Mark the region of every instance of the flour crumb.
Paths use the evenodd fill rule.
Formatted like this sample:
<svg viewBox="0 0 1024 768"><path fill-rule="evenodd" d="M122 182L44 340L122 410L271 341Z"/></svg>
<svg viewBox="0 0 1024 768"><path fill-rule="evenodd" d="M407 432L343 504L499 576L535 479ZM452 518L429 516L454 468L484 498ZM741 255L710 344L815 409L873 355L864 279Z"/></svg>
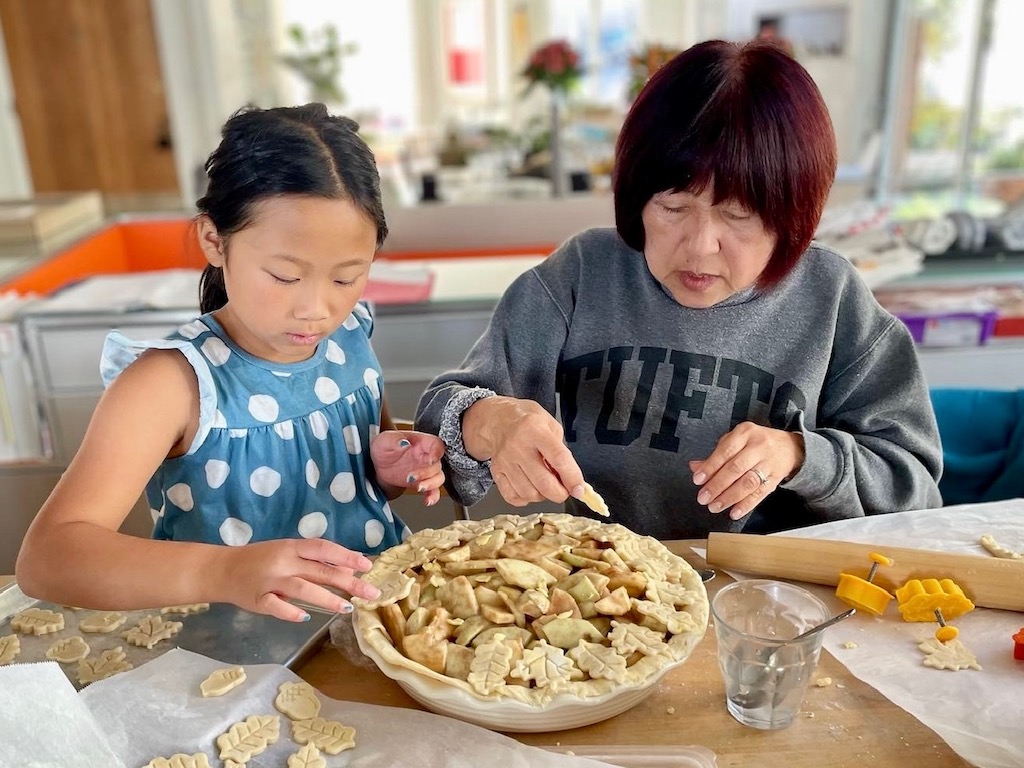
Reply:
<svg viewBox="0 0 1024 768"><path fill-rule="evenodd" d="M844 684L838 683L837 682L836 687L839 689L845 689L846 686Z"/></svg>
<svg viewBox="0 0 1024 768"><path fill-rule="evenodd" d="M821 688L829 686L832 684L832 677L823 677L815 680L814 683L815 686Z"/></svg>
<svg viewBox="0 0 1024 768"><path fill-rule="evenodd" d="M804 714L806 718L810 719L815 717L815 713L813 712L808 712Z"/></svg>
<svg viewBox="0 0 1024 768"><path fill-rule="evenodd" d="M853 649L858 647L858 643L851 641L847 641L842 644L843 649Z"/></svg>
<svg viewBox="0 0 1024 768"><path fill-rule="evenodd" d="M674 715L675 714L675 710L674 706L668 706L666 709L666 713L670 715Z"/></svg>

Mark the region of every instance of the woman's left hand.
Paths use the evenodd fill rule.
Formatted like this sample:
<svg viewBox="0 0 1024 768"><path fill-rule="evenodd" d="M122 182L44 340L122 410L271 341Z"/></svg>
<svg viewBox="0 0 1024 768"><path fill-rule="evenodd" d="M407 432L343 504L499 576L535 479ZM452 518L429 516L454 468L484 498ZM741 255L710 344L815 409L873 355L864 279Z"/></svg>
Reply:
<svg viewBox="0 0 1024 768"><path fill-rule="evenodd" d="M384 430L371 442L371 457L378 483L398 489L412 487L424 495L424 503L428 506L435 504L440 499L440 489L445 482L441 462L444 452L444 443L436 436L425 433L413 431Z"/></svg>
<svg viewBox="0 0 1024 768"><path fill-rule="evenodd" d="M748 514L786 478L790 477L802 466L804 459L804 447L802 435L759 425L744 421L722 437L709 457L702 461L689 461L695 485L701 486L697 496L698 503L707 506L710 512L717 513L728 510L731 519L737 520Z"/></svg>

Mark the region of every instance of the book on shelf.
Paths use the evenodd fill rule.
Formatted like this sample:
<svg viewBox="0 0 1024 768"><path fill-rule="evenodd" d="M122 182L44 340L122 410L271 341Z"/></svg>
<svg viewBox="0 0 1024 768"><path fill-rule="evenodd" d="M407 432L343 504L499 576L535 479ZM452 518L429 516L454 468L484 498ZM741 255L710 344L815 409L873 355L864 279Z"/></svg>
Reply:
<svg viewBox="0 0 1024 768"><path fill-rule="evenodd" d="M62 193L43 193L29 199L13 200L0 200L0 255L10 255L53 251L99 228L104 222L103 198L98 191Z"/></svg>

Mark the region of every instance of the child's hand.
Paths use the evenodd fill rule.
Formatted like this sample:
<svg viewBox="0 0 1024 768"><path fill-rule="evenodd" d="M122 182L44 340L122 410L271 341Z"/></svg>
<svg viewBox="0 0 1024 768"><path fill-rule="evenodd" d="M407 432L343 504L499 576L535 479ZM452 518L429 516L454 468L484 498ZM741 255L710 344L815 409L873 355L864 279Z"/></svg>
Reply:
<svg viewBox="0 0 1024 768"><path fill-rule="evenodd" d="M244 609L290 621L306 621L309 617L304 609L289 602L295 600L333 612L348 613L353 609L348 601L330 590L338 590L350 595L373 599L379 596L379 589L358 578L356 573L367 571L371 566L370 560L361 554L324 539L288 539L261 542L238 547L225 548L224 571L211 574L211 579L222 579L223 589L216 589L229 601Z"/></svg>
<svg viewBox="0 0 1024 768"><path fill-rule="evenodd" d="M441 460L444 453L444 444L438 437L425 433L410 431L387 430L380 433L371 444L371 456L378 482L397 488L415 487L419 493L423 493L425 506L434 505L440 498L440 489L444 482Z"/></svg>

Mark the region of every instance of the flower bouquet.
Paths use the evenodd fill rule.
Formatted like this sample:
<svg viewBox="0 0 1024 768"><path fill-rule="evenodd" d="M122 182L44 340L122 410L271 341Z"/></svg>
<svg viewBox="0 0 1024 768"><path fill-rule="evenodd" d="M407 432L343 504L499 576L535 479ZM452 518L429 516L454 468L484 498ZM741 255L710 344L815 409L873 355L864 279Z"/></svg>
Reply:
<svg viewBox="0 0 1024 768"><path fill-rule="evenodd" d="M545 85L554 92L568 92L578 83L583 73L580 63L580 56L567 40L559 39L544 44L534 50L521 73L528 83L523 95L527 94L538 84Z"/></svg>

